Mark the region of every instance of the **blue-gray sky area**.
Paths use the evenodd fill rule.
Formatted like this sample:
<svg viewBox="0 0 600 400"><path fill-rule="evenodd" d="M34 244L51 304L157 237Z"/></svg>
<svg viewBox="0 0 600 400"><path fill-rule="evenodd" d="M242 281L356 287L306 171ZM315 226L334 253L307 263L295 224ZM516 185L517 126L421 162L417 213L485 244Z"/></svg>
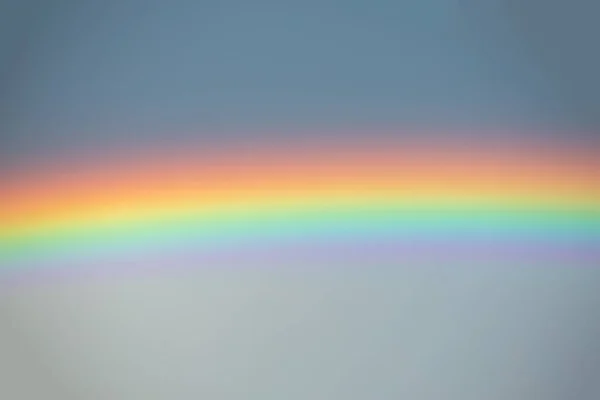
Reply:
<svg viewBox="0 0 600 400"><path fill-rule="evenodd" d="M201 137L234 135L271 126L270 133L305 126L317 134L328 126L401 126L423 125L436 128L485 126L524 130L567 128L589 122L592 95L588 89L599 81L595 72L591 33L569 27L589 26L593 31L593 20L580 25L572 17L568 24L554 24L547 11L507 1L422 0L416 1L342 1L322 0L286 1L261 0L203 1L110 0L102 1L62 1L27 6L27 1L13 4L15 18L5 17L7 63L4 85L5 121L8 131L3 137L11 153L112 144L128 144L179 135ZM560 43L558 54L546 41ZM585 71L589 80L581 83Z"/></svg>

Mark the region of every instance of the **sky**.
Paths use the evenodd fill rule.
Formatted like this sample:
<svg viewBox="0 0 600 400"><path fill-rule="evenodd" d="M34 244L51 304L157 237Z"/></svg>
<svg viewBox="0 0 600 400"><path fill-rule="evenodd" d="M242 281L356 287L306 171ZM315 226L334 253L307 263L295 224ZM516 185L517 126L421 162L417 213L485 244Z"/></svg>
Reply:
<svg viewBox="0 0 600 400"><path fill-rule="evenodd" d="M598 52L593 50L595 31L593 2L515 2L500 0L343 0L190 0L18 1L0 0L0 103L4 111L0 120L0 167L9 168L91 152L109 164L116 149L122 152L188 140L199 143L269 140L304 135L317 141L326 136L342 142L355 134L367 141L370 135L451 135L452 140L466 146L474 135L499 135L517 142L528 136L597 141L599 99ZM598 398L599 334L600 270L567 265L466 266L457 268L378 268L371 265L345 272L326 264L308 270L233 269L130 275L117 278L37 282L0 290L0 352L0 397L19 399L198 399L362 399L537 400Z"/></svg>
<svg viewBox="0 0 600 400"><path fill-rule="evenodd" d="M504 127L521 130L568 129L587 122L580 114L591 106L580 106L581 100L595 100L584 92L577 100L565 92L565 82L571 92L595 85L593 56L581 49L584 59L578 60L567 45L569 64L552 52L535 52L536 25L549 30L548 41L554 38L547 15L540 11L537 22L529 9L497 1L470 2L450 0L346 2L332 1L175 1L167 5L160 1L57 1L55 6L20 8L21 18L13 18L3 29L26 44L14 44L5 82L11 126L15 133L4 137L9 155L83 147L122 146L180 136L208 139L246 134L251 129L280 135L306 125L315 133L332 126L393 126L423 125L427 127ZM589 37L575 30L575 43L589 43ZM573 79L583 72L590 78L583 84ZM27 28L27 20L32 20L33 29Z"/></svg>

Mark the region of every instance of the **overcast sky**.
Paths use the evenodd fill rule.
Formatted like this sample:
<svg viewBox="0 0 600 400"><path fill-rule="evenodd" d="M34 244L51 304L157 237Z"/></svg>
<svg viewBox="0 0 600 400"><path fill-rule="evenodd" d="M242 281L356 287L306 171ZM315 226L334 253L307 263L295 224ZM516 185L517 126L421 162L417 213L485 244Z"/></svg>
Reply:
<svg viewBox="0 0 600 400"><path fill-rule="evenodd" d="M59 156L65 150L92 149L109 154L110 146L131 146L192 136L201 140L236 138L252 129L255 135L285 134L286 129L318 135L328 126L379 126L406 127L412 124L439 127L519 127L515 137L573 125L593 125L598 96L597 55L593 48L596 11L591 2L516 2L496 0L343 0L82 0L0 1L0 90L2 109L2 151L5 160L19 160L40 154ZM3 289L0 295L0 397L9 399L180 400L194 399L327 400L397 399L432 400L550 400L598 398L600 271L571 265L537 265L530 259L522 265L457 269L379 268L370 264L345 274L327 264L307 272L193 271L101 281L39 283Z"/></svg>

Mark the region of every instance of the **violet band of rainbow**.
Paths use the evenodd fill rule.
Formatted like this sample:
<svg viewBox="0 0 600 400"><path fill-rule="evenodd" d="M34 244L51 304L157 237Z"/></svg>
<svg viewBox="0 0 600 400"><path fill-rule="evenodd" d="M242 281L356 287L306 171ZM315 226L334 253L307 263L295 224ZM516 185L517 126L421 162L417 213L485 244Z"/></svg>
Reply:
<svg viewBox="0 0 600 400"><path fill-rule="evenodd" d="M506 140L500 143L481 140L469 143L409 142L367 137L340 142L312 140L213 145L184 145L180 147L139 149L135 155L75 155L46 160L9 171L0 177L2 200L0 207L0 258L5 265L28 259L42 261L76 254L91 257L190 249L211 254L253 248L265 251L285 248L289 258L316 246L324 253L329 242L333 251L340 251L339 243L352 243L352 249L363 248L380 254L396 252L398 261L406 254L439 252L440 262L467 245L476 253L496 256L511 249L535 248L534 254L555 254L558 249L591 261L597 260L600 241L600 162L596 148L572 142Z"/></svg>

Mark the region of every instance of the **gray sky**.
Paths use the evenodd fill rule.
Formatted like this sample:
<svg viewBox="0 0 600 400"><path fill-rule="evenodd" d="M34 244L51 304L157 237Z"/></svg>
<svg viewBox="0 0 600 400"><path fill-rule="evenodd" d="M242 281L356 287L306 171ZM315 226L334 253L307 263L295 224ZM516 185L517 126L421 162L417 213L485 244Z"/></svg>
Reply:
<svg viewBox="0 0 600 400"><path fill-rule="evenodd" d="M567 28L577 24L572 15L568 27L552 23L550 14L503 0L336 1L330 0L278 1L268 0L195 1L119 0L91 1L59 1L18 8L21 18L13 18L3 27L16 40L4 42L8 62L3 85L10 89L5 101L11 112L5 122L10 128L4 139L12 155L57 149L119 145L182 136L208 137L238 135L251 128L275 127L282 130L306 126L318 132L320 127L345 125L364 126L484 126L518 128L562 127L587 122L594 103L589 87L597 84L598 77L589 65L595 59L585 47L591 35ZM556 41L558 49L547 43Z"/></svg>
<svg viewBox="0 0 600 400"><path fill-rule="evenodd" d="M9 161L82 149L99 151L192 136L204 140L241 137L250 127L258 136L264 127L303 128L314 136L328 126L470 126L501 127L534 128L593 124L598 103L598 57L592 46L597 12L591 2L537 2L433 0L301 0L105 0L5 1L0 1L0 87L3 112L0 156ZM511 265L504 267L420 269L416 268L378 269L371 265L343 273L326 264L309 272L201 271L97 281L23 285L0 291L0 398L20 400L89 399L99 400L276 399L553 400L598 398L600 270L570 266Z"/></svg>

